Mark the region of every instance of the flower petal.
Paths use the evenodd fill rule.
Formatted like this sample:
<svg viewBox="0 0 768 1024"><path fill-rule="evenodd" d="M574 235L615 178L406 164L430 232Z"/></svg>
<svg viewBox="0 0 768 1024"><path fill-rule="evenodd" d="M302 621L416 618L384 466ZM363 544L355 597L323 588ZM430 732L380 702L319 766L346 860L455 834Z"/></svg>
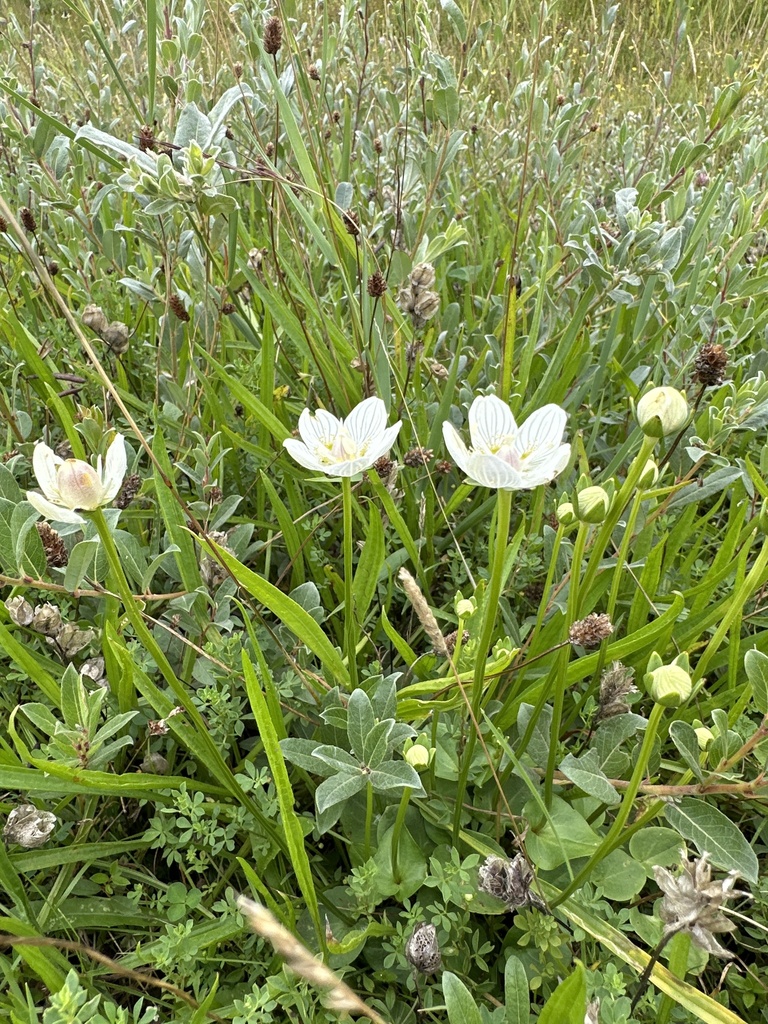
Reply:
<svg viewBox="0 0 768 1024"><path fill-rule="evenodd" d="M127 459L124 436L117 432L107 451L104 470L102 478L104 490L102 504L110 504L120 490L127 468Z"/></svg>
<svg viewBox="0 0 768 1024"><path fill-rule="evenodd" d="M463 440L453 425L453 424L446 420L442 425L443 438L447 449L454 462L466 473L470 462L470 454Z"/></svg>
<svg viewBox="0 0 768 1024"><path fill-rule="evenodd" d="M325 467L324 471L327 476L341 478L353 477L361 473L370 468L377 459L372 459L366 454L365 456L338 463Z"/></svg>
<svg viewBox="0 0 768 1024"><path fill-rule="evenodd" d="M571 448L570 444L564 444L552 451L544 451L534 454L523 461L521 473L524 482L521 486L525 489L531 489L542 484L548 483L560 474L566 467L570 459Z"/></svg>
<svg viewBox="0 0 768 1024"><path fill-rule="evenodd" d="M342 426L343 422L325 410L319 409L312 415L308 409L304 409L299 417L298 428L302 440L311 451L321 444L329 448Z"/></svg>
<svg viewBox="0 0 768 1024"><path fill-rule="evenodd" d="M57 475L57 467L62 464L63 460L55 454L51 448L41 442L35 445L33 453L33 469L39 485L46 496L54 501L58 496Z"/></svg>
<svg viewBox="0 0 768 1024"><path fill-rule="evenodd" d="M309 470L322 473L327 474L329 467L323 464L318 460L310 449L301 441L291 438L283 440L283 445L295 461L303 467Z"/></svg>
<svg viewBox="0 0 768 1024"><path fill-rule="evenodd" d="M517 425L509 406L495 395L477 397L473 402L468 413L468 420L472 447L489 454L493 449L498 448L504 438L513 438L517 433Z"/></svg>
<svg viewBox="0 0 768 1024"><path fill-rule="evenodd" d="M515 443L516 449L522 457L537 448L551 448L560 444L566 426L566 413L562 408L554 404L549 404L533 412L522 425Z"/></svg>
<svg viewBox="0 0 768 1024"><path fill-rule="evenodd" d="M55 522L84 525L85 521L78 513L53 503L39 493L32 491L26 491L26 499L42 516Z"/></svg>
<svg viewBox="0 0 768 1024"><path fill-rule="evenodd" d="M381 457L388 454L394 444L400 430L402 424L399 420L395 425L386 428L380 438L374 438L371 445L366 452L364 458L368 464L366 468L370 467Z"/></svg>
<svg viewBox="0 0 768 1024"><path fill-rule="evenodd" d="M480 452L470 453L469 464L465 469L469 482L482 486L498 489L513 490L520 489L526 486L520 473L502 459L494 455Z"/></svg>
<svg viewBox="0 0 768 1024"><path fill-rule="evenodd" d="M377 443L378 437L383 434L386 426L387 413L385 403L379 397L369 397L353 408L345 420L343 424L359 450L364 448L364 446Z"/></svg>

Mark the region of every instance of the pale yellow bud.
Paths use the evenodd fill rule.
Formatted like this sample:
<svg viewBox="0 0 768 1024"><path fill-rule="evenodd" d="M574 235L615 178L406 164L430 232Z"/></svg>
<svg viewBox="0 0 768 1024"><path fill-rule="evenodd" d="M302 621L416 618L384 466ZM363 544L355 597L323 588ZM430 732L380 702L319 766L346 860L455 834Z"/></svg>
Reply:
<svg viewBox="0 0 768 1024"><path fill-rule="evenodd" d="M689 407L685 397L679 390L665 386L655 388L647 393L638 401L636 412L638 424L646 435L652 437L663 437L677 432L685 425L689 416Z"/></svg>

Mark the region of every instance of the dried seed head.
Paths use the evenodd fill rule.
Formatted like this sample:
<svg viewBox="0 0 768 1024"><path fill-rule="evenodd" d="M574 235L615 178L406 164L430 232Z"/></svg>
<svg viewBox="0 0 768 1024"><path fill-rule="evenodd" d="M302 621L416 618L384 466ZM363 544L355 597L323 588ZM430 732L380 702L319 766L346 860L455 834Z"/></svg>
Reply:
<svg viewBox="0 0 768 1024"><path fill-rule="evenodd" d="M599 1024L599 1015L600 1001L599 999L595 999L588 1004L586 1010L584 1021L584 1024Z"/></svg>
<svg viewBox="0 0 768 1024"><path fill-rule="evenodd" d="M444 657L449 657L449 653L441 631L435 618L417 582L403 566L398 573L398 578L415 611L418 618L433 646L435 652Z"/></svg>
<svg viewBox="0 0 768 1024"><path fill-rule="evenodd" d="M707 172L708 171L702 169L702 170L697 171L694 177L694 183L697 188L704 188L710 183L710 177Z"/></svg>
<svg viewBox="0 0 768 1024"><path fill-rule="evenodd" d="M267 53L273 56L277 54L282 45L283 28L280 19L275 16L271 16L267 21L264 28L263 41L264 48Z"/></svg>
<svg viewBox="0 0 768 1024"><path fill-rule="evenodd" d="M433 265L425 262L415 266L411 272L409 279L411 288L417 292L429 289L434 285L436 278L436 273Z"/></svg>
<svg viewBox="0 0 768 1024"><path fill-rule="evenodd" d="M37 221L32 211L27 207L22 207L19 213L19 216L21 223L25 230L33 234L37 231Z"/></svg>
<svg viewBox="0 0 768 1024"><path fill-rule="evenodd" d="M531 907L547 912L546 905L540 896L530 889L535 876L533 870L521 852L511 860L495 856L489 856L479 870L479 890L505 902L509 910Z"/></svg>
<svg viewBox="0 0 768 1024"><path fill-rule="evenodd" d="M221 308L221 314L225 316L229 316L236 312L236 307L234 303L227 301L222 303Z"/></svg>
<svg viewBox="0 0 768 1024"><path fill-rule="evenodd" d="M243 72L243 66L241 62L236 62L233 66L233 71L235 78L239 80L242 76Z"/></svg>
<svg viewBox="0 0 768 1024"><path fill-rule="evenodd" d="M569 640L572 644L581 646L587 649L593 649L599 646L601 642L611 635L614 629L609 616L604 613L592 613L585 618L574 622L569 631Z"/></svg>
<svg viewBox="0 0 768 1024"><path fill-rule="evenodd" d="M415 928L405 945L404 954L407 960L416 971L428 975L436 973L441 968L441 955L435 926L421 921Z"/></svg>
<svg viewBox="0 0 768 1024"><path fill-rule="evenodd" d="M382 456L374 462L373 467L381 479L387 479L395 466L395 463L386 455Z"/></svg>
<svg viewBox="0 0 768 1024"><path fill-rule="evenodd" d="M132 474L125 479L114 503L117 508L124 509L128 507L141 489L142 481L140 476L136 474Z"/></svg>
<svg viewBox="0 0 768 1024"><path fill-rule="evenodd" d="M95 304L89 304L84 307L80 318L82 323L93 330L97 334L102 335L109 325L108 320L101 307Z"/></svg>
<svg viewBox="0 0 768 1024"><path fill-rule="evenodd" d="M596 723L615 716L628 713L631 709L625 699L629 694L638 692L633 682L634 669L624 666L620 661L616 661L602 673L600 686L598 711L596 717Z"/></svg>
<svg viewBox="0 0 768 1024"><path fill-rule="evenodd" d="M48 272L50 276L55 277L59 272L59 265L57 261L53 260L47 260L46 267Z"/></svg>
<svg viewBox="0 0 768 1024"><path fill-rule="evenodd" d="M129 330L126 324L117 321L110 324L101 334L102 339L107 345L111 351L118 355L124 354L129 348Z"/></svg>
<svg viewBox="0 0 768 1024"><path fill-rule="evenodd" d="M357 212L349 210L343 213L343 221L347 233L356 238L360 233L359 222L359 216Z"/></svg>
<svg viewBox="0 0 768 1024"><path fill-rule="evenodd" d="M32 849L40 847L47 841L57 824L57 817L50 812L38 810L34 805L24 804L15 808L10 812L3 830L3 837L6 842L15 843L25 848Z"/></svg>
<svg viewBox="0 0 768 1024"><path fill-rule="evenodd" d="M142 772L149 774L166 775L169 771L169 763L165 757L161 754L156 752L154 753L150 752L145 757L140 765Z"/></svg>
<svg viewBox="0 0 768 1024"><path fill-rule="evenodd" d="M58 532L53 529L47 522L42 521L35 524L45 553L48 568L60 568L66 566L68 562L68 551Z"/></svg>
<svg viewBox="0 0 768 1024"><path fill-rule="evenodd" d="M405 453L403 457L403 464L408 467L413 468L424 466L433 458L434 454L433 450L417 446Z"/></svg>
<svg viewBox="0 0 768 1024"><path fill-rule="evenodd" d="M138 147L143 152L156 150L156 140L153 127L145 123L139 130L138 139Z"/></svg>
<svg viewBox="0 0 768 1024"><path fill-rule="evenodd" d="M183 301L179 295L175 294L168 299L168 307L178 320L185 323L190 321L190 317L184 305Z"/></svg>
<svg viewBox="0 0 768 1024"><path fill-rule="evenodd" d="M420 293L416 299L412 312L412 319L415 326L420 327L425 325L427 321L433 318L439 309L440 303L440 297L435 291L428 290Z"/></svg>
<svg viewBox="0 0 768 1024"><path fill-rule="evenodd" d="M319 70L316 64L313 63L308 66L308 75L311 80L316 81L320 81L320 75Z"/></svg>
<svg viewBox="0 0 768 1024"><path fill-rule="evenodd" d="M385 294L387 290L387 283L383 274L377 270L369 277L367 285L367 291L370 297L378 298Z"/></svg>
<svg viewBox="0 0 768 1024"><path fill-rule="evenodd" d="M709 856L706 852L699 858L688 861L684 856L680 875L674 876L664 867L654 865L654 875L664 895L660 908L660 916L665 925L665 936L670 937L678 932L688 932L695 944L709 953L725 959L732 959L734 955L719 944L713 934L735 931L736 927L720 910L728 900L750 894L734 890L738 872L732 870L723 881L711 881L711 868L709 862Z"/></svg>
<svg viewBox="0 0 768 1024"><path fill-rule="evenodd" d="M445 635L444 640L446 648L451 656L453 656L458 639L458 630L455 630ZM468 642L470 638L469 630L462 630L462 646Z"/></svg>
<svg viewBox="0 0 768 1024"><path fill-rule="evenodd" d="M726 349L720 344L708 342L703 345L697 354L694 364L693 381L707 387L721 385L725 379L728 356Z"/></svg>
<svg viewBox="0 0 768 1024"><path fill-rule="evenodd" d="M55 642L66 658L72 658L92 642L95 637L95 631L90 629L83 630L75 623L65 623L58 632L55 639L49 638L48 642L52 644Z"/></svg>
<svg viewBox="0 0 768 1024"><path fill-rule="evenodd" d="M448 378L449 374L449 370L441 363L435 360L431 360L427 363L427 367L431 375L438 380L444 380Z"/></svg>
<svg viewBox="0 0 768 1024"><path fill-rule="evenodd" d="M214 589L222 584L228 577L228 571L208 550L204 550L201 560L200 567L201 576L210 590ZM208 535L212 541L231 554L231 550L227 545L227 533L223 531L213 531Z"/></svg>
<svg viewBox="0 0 768 1024"><path fill-rule="evenodd" d="M383 151L383 144L381 138L377 136L373 141L374 150L379 156Z"/></svg>
<svg viewBox="0 0 768 1024"><path fill-rule="evenodd" d="M445 475L449 474L453 469L453 464L449 460L441 459L436 462L434 466L435 472Z"/></svg>
<svg viewBox="0 0 768 1024"><path fill-rule="evenodd" d="M57 636L62 626L62 619L59 609L54 604L46 602L36 609L30 625L32 629L48 637L53 637Z"/></svg>
<svg viewBox="0 0 768 1024"><path fill-rule="evenodd" d="M102 685L109 685L104 681L105 667L105 659L100 656L86 660L82 665L80 669L80 674L93 681Z"/></svg>
<svg viewBox="0 0 768 1024"><path fill-rule="evenodd" d="M34 608L23 596L19 595L5 600L5 606L12 622L16 625L23 627L29 626L32 623L34 615Z"/></svg>
<svg viewBox="0 0 768 1024"><path fill-rule="evenodd" d="M0 214L0 233L6 233L8 230L8 223L6 219Z"/></svg>

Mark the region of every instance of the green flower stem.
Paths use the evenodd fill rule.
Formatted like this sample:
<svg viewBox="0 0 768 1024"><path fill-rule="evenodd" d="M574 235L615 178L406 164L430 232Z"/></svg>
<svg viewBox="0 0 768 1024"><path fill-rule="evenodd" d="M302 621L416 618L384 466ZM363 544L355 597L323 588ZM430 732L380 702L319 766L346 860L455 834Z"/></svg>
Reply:
<svg viewBox="0 0 768 1024"><path fill-rule="evenodd" d="M344 589L345 593L344 611L345 621L345 642L351 690L357 688L357 639L356 618L354 610L353 581L353 551L352 486L350 478L342 478L343 510Z"/></svg>
<svg viewBox="0 0 768 1024"><path fill-rule="evenodd" d="M624 566L628 563L629 547L634 534L636 523L644 496L644 490L638 490L635 495L616 560L616 566L606 609L606 612L613 622Z"/></svg>
<svg viewBox="0 0 768 1024"><path fill-rule="evenodd" d="M553 712L551 724L550 739L545 780L545 802L547 807L551 806L553 791L553 784L564 705L565 681L570 652L570 645L565 643L558 653L555 664ZM589 524L580 523L573 549L571 564L568 605L566 617L564 642L568 640L568 632L571 626L579 617L579 587L582 561L590 528Z"/></svg>
<svg viewBox="0 0 768 1024"><path fill-rule="evenodd" d="M399 872L398 855L399 857L399 842L411 794L411 788L406 786L403 790L395 821L393 828L391 846L391 855L392 873L395 883L399 884L401 880Z"/></svg>
<svg viewBox="0 0 768 1024"><path fill-rule="evenodd" d="M589 594L592 584L601 564L606 548L609 544L612 533L635 490L646 464L654 449L658 439L644 436L640 451L631 464L624 482L615 496L608 514L597 535L582 583L583 592Z"/></svg>
<svg viewBox="0 0 768 1024"><path fill-rule="evenodd" d="M366 861L370 858L371 852L371 841L373 814L374 793L372 785L369 780L366 787L366 806L364 852L364 860Z"/></svg>
<svg viewBox="0 0 768 1024"><path fill-rule="evenodd" d="M489 561L491 565L489 584L485 596L483 622L477 650L470 702L473 720L469 724L469 734L462 758L457 787L452 839L457 843L461 825L462 810L469 772L477 738L476 728L481 708L487 659L497 618L511 514L512 492L507 490L498 490L495 535L489 551Z"/></svg>
<svg viewBox="0 0 768 1024"><path fill-rule="evenodd" d="M711 660L734 622L743 611L746 603L751 595L765 583L766 570L768 566L768 543L763 543L759 554L753 566L731 599L728 610L698 661L693 677L694 684L702 679Z"/></svg>
<svg viewBox="0 0 768 1024"><path fill-rule="evenodd" d="M623 831L633 807L635 798L645 775L648 762L653 749L653 745L663 716L664 708L661 704L654 704L648 722L640 752L628 787L625 791L624 796L613 823L597 849L582 870L566 889L562 891L551 906L559 905L586 882L597 865L610 853L622 844L625 838Z"/></svg>

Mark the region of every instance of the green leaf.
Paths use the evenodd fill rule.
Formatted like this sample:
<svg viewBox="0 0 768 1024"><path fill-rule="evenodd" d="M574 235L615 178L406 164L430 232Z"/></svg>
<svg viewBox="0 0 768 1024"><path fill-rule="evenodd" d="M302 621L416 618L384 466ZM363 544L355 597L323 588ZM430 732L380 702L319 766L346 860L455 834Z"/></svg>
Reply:
<svg viewBox="0 0 768 1024"><path fill-rule="evenodd" d="M538 1018L537 1024L583 1024L586 1012L586 975L583 965L577 962L575 971L560 983L547 1001Z"/></svg>
<svg viewBox="0 0 768 1024"><path fill-rule="evenodd" d="M226 565L243 588L274 614L286 626L319 658L337 682L346 687L349 687L349 675L339 653L313 618L293 600L270 583L246 567L230 553L213 542L209 542L215 550L218 558Z"/></svg>
<svg viewBox="0 0 768 1024"><path fill-rule="evenodd" d="M434 110L435 116L448 129L452 128L456 125L459 115L459 98L457 90L453 87L447 88L435 88L433 94Z"/></svg>
<svg viewBox="0 0 768 1024"><path fill-rule="evenodd" d="M385 540L381 512L371 504L368 527L365 537L365 541L355 573L353 584L353 595L355 611L359 622L363 624L369 607L376 593L379 578L385 559Z"/></svg>
<svg viewBox="0 0 768 1024"><path fill-rule="evenodd" d="M600 839L577 810L557 796L552 801L549 816L543 819L539 803L529 800L522 813L532 823L526 839L526 849L533 863L541 870L552 870L569 860L590 855L600 844Z"/></svg>
<svg viewBox="0 0 768 1024"><path fill-rule="evenodd" d="M318 814L322 814L331 807L341 804L362 790L367 785L367 778L361 771L354 775L337 775L323 781L318 787L315 794L316 804Z"/></svg>
<svg viewBox="0 0 768 1024"><path fill-rule="evenodd" d="M396 790L408 787L419 793L423 793L423 788L419 775L412 766L403 761L387 761L371 772L369 777L375 791L381 791Z"/></svg>
<svg viewBox="0 0 768 1024"><path fill-rule="evenodd" d="M71 550L64 577L63 584L68 591L73 592L79 588L84 578L89 571L100 542L96 539L79 541Z"/></svg>
<svg viewBox="0 0 768 1024"><path fill-rule="evenodd" d="M322 947L323 939L318 902L311 868L304 841L304 833L295 808L295 799L276 731L253 666L246 652L242 651L242 663L247 692L273 779L280 809L282 826L292 866L315 928L318 941Z"/></svg>
<svg viewBox="0 0 768 1024"><path fill-rule="evenodd" d="M528 979L522 962L517 956L511 956L506 960L505 971L505 1024L530 1024L530 995Z"/></svg>
<svg viewBox="0 0 768 1024"><path fill-rule="evenodd" d="M467 35L467 30L466 21L462 12L455 0L440 0L441 7L451 20L455 31L460 41L465 43Z"/></svg>
<svg viewBox="0 0 768 1024"><path fill-rule="evenodd" d="M631 837L629 844L629 850L633 857L644 866L648 877L653 877L653 865L668 866L678 863L680 856L680 839L678 833L671 829L658 826L646 826Z"/></svg>
<svg viewBox="0 0 768 1024"><path fill-rule="evenodd" d="M622 902L628 902L641 892L647 880L647 874L643 866L623 850L617 849L608 854L594 869L589 880L601 888L606 899Z"/></svg>
<svg viewBox="0 0 768 1024"><path fill-rule="evenodd" d="M670 723L669 734L683 759L698 780L703 779L703 774L699 759L700 754L698 742L695 731L690 724L682 720L677 720Z"/></svg>
<svg viewBox="0 0 768 1024"><path fill-rule="evenodd" d="M166 443L162 432L158 426L153 439L152 449L158 464L154 470L154 482L160 513L172 544L178 549L174 555L181 579L185 589L193 592L203 585L196 557L194 544L187 528L184 515L170 488L173 480L173 469L167 451Z"/></svg>
<svg viewBox="0 0 768 1024"><path fill-rule="evenodd" d="M768 656L755 649L747 651L744 660L745 670L752 686L754 703L758 711L763 715L768 714Z"/></svg>
<svg viewBox="0 0 768 1024"><path fill-rule="evenodd" d="M346 211L350 208L353 198L353 187L350 182L344 181L338 184L335 191L335 205L342 211Z"/></svg>
<svg viewBox="0 0 768 1024"><path fill-rule="evenodd" d="M664 809L665 816L671 825L686 839L693 843L700 854L708 853L713 864L726 871L735 870L748 881L756 883L758 879L758 861L755 853L737 826L717 808L702 799L683 797L679 804L667 804Z"/></svg>
<svg viewBox="0 0 768 1024"><path fill-rule="evenodd" d="M614 806L622 801L607 777L599 768L597 751L589 750L578 759L570 753L564 758L559 767L561 772L585 793L596 798L608 806Z"/></svg>
<svg viewBox="0 0 768 1024"><path fill-rule="evenodd" d="M369 697L364 690L358 688L351 694L348 704L347 732L351 749L359 761L363 762L366 738L376 723L375 718Z"/></svg>
<svg viewBox="0 0 768 1024"><path fill-rule="evenodd" d="M452 973L447 971L443 973L442 983L449 1024L482 1024L482 1017L479 1009L473 997L462 981Z"/></svg>
<svg viewBox="0 0 768 1024"><path fill-rule="evenodd" d="M280 746L285 758L298 767L317 775L330 775L334 769L326 762L322 761L314 755L314 751L318 748L318 744L313 740L298 738L288 738L280 740Z"/></svg>
<svg viewBox="0 0 768 1024"><path fill-rule="evenodd" d="M390 739L395 723L392 719L377 722L364 739L362 760L366 766L372 769L378 768L384 760L389 750Z"/></svg>

